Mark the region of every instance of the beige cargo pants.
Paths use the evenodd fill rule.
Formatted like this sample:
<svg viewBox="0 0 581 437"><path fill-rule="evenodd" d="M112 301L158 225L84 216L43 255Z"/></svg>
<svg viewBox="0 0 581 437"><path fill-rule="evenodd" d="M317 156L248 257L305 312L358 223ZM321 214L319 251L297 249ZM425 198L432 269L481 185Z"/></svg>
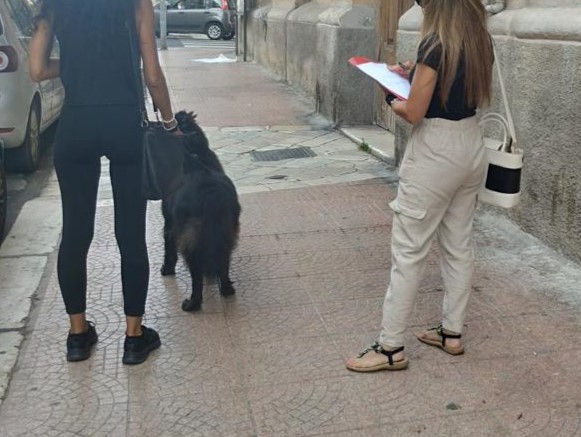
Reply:
<svg viewBox="0 0 581 437"><path fill-rule="evenodd" d="M435 238L439 244L441 272L445 288L442 323L444 328L458 333L462 332L467 304L470 296L474 259L472 235L476 198L484 176L484 145L478 117L472 117L459 121L453 121L441 119L425 119L414 127L400 169L400 180L397 197L390 205L394 212L392 235L392 260L391 279L384 302L382 327L379 341L388 346L402 346L409 318L414 308L426 257Z"/></svg>

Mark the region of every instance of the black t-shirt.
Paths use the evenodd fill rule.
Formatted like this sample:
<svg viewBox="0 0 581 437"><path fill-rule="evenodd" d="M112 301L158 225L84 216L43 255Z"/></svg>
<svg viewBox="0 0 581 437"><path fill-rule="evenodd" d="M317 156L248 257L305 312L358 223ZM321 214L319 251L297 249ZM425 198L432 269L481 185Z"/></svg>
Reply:
<svg viewBox="0 0 581 437"><path fill-rule="evenodd" d="M435 36L427 36L421 43L418 50L417 64L425 64L439 73L437 84L425 118L441 118L451 120L461 120L465 118L471 117L476 114L476 108L467 106L465 92L465 62L464 57L461 57L457 72L451 88L446 106L445 108L440 97L441 84L439 67L442 54L442 50L441 45L436 45L433 50L427 53L434 40ZM410 73L410 83L413 79L415 69Z"/></svg>

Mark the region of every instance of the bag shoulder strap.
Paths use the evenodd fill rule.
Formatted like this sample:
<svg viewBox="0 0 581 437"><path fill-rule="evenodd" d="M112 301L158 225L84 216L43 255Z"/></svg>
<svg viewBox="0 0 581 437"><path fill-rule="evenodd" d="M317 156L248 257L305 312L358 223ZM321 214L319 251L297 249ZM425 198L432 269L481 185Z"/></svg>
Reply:
<svg viewBox="0 0 581 437"><path fill-rule="evenodd" d="M126 25L128 33L135 82L137 95L139 102L139 109L141 116L141 121L144 128L148 123L148 118L145 103L145 98L140 65L141 56L137 44L136 40L137 26L135 16L135 9L133 6L133 0L123 0L127 6L127 16Z"/></svg>
<svg viewBox="0 0 581 437"><path fill-rule="evenodd" d="M505 108L508 125L509 132L512 138L515 143L517 142L515 128L513 119L508 100L506 89L500 64L500 60L498 56L495 44L492 42L493 49L495 62L497 70L501 92Z"/></svg>

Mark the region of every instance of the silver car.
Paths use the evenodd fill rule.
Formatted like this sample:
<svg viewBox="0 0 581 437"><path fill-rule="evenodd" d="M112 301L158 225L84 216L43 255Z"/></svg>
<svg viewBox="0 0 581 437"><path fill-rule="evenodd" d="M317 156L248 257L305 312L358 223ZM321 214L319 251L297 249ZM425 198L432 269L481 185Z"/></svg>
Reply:
<svg viewBox="0 0 581 437"><path fill-rule="evenodd" d="M228 40L233 39L235 32L235 13L233 0L166 0L167 10L167 33L193 33L206 34L210 39L215 40L221 39ZM155 6L156 32L159 37L160 31L160 18L159 3Z"/></svg>
<svg viewBox="0 0 581 437"><path fill-rule="evenodd" d="M32 36L33 22L33 8L34 0L1 0L0 5L0 136L4 141L11 167L20 171L31 172L38 167L40 155L40 134L58 118L64 101L64 89L60 80L46 80L39 84L31 81L28 70L29 42ZM55 42L53 55L58 57L58 47Z"/></svg>
<svg viewBox="0 0 581 437"><path fill-rule="evenodd" d="M2 139L0 137L0 242L2 242L4 234L6 220L7 214L7 200L8 196L7 191L6 178L4 166L4 148Z"/></svg>

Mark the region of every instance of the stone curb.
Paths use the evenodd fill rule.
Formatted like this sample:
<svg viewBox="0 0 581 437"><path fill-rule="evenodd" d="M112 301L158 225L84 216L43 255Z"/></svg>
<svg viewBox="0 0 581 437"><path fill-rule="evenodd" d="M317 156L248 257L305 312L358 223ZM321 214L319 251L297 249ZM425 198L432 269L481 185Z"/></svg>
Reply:
<svg viewBox="0 0 581 437"><path fill-rule="evenodd" d="M42 280L49 257L57 247L61 230L61 215L60 198L53 196L56 181L53 169L53 174L39 196L25 203L10 232L6 237L0 251L0 298L2 302L0 309L0 407L5 396L11 374L16 364L20 347L24 338L24 331L33 303L34 297Z"/></svg>
<svg viewBox="0 0 581 437"><path fill-rule="evenodd" d="M365 142L369 148L368 152L375 157L380 160L391 166L396 166L395 158L386 154L378 148L369 143ZM350 133L348 128L338 128L339 132L340 132L359 146L362 146L364 143L363 139Z"/></svg>

